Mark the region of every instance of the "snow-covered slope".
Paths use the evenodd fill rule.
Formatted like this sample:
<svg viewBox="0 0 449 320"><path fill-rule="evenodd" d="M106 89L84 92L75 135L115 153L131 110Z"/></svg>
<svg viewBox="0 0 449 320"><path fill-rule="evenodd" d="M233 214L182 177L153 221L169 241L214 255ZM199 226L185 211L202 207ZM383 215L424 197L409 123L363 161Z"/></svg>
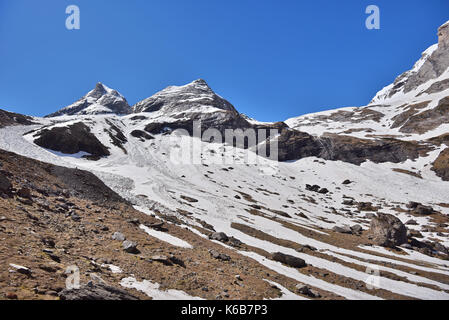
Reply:
<svg viewBox="0 0 449 320"><path fill-rule="evenodd" d="M101 83L97 83L94 89L89 92L83 97L75 103L47 116L48 117L55 117L65 115L86 115L109 114L128 114L131 110L125 98L118 92L108 87Z"/></svg>

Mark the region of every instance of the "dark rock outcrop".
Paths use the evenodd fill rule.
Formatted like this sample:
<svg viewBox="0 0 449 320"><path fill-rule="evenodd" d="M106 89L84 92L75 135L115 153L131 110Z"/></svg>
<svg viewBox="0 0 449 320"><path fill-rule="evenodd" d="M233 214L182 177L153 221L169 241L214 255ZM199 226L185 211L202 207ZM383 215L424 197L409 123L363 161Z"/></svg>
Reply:
<svg viewBox="0 0 449 320"><path fill-rule="evenodd" d="M298 268L302 268L306 266L306 262L302 259L297 257L286 254L284 254L280 252L277 252L272 254L272 259L276 261L280 262L291 267Z"/></svg>
<svg viewBox="0 0 449 320"><path fill-rule="evenodd" d="M34 140L34 143L44 148L68 154L75 154L83 151L90 154L87 158L96 159L110 155L108 150L95 136L85 124L80 122L64 127L56 127L49 129L44 129L37 134L38 138Z"/></svg>

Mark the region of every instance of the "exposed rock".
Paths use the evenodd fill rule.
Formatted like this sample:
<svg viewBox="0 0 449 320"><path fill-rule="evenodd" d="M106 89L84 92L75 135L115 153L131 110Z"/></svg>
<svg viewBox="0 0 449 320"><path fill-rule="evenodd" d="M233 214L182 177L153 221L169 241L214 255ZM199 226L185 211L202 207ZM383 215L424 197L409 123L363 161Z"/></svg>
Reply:
<svg viewBox="0 0 449 320"><path fill-rule="evenodd" d="M130 133L132 137L138 138L142 141L149 140L151 140L155 138L146 132L141 130L134 130Z"/></svg>
<svg viewBox="0 0 449 320"><path fill-rule="evenodd" d="M411 219L409 220L404 224L407 225L418 225L418 224L416 220Z"/></svg>
<svg viewBox="0 0 449 320"><path fill-rule="evenodd" d="M396 217L390 214L378 213L378 216L372 219L370 226L370 230L373 236L375 243L381 246L390 247L394 247L402 244L407 242L407 229L400 220Z"/></svg>
<svg viewBox="0 0 449 320"><path fill-rule="evenodd" d="M353 233L352 229L348 226L334 226L332 230L339 233L347 234L351 234Z"/></svg>
<svg viewBox="0 0 449 320"><path fill-rule="evenodd" d="M85 152L91 155L85 157L95 160L102 157L111 155L107 148L103 145L84 123L80 122L64 127L56 127L49 129L44 129L37 134L38 138L33 142L41 147L55 151L58 151L67 154L75 154L81 152Z"/></svg>
<svg viewBox="0 0 449 320"><path fill-rule="evenodd" d="M28 199L32 199L31 191L30 189L26 187L24 187L20 188L17 192L17 195L20 197Z"/></svg>
<svg viewBox="0 0 449 320"><path fill-rule="evenodd" d="M362 226L361 226L357 224L352 226L349 228L353 231L352 232L357 234L362 232L363 230Z"/></svg>
<svg viewBox="0 0 449 320"><path fill-rule="evenodd" d="M293 256L281 253L282 252L277 252L272 254L272 259L276 261L280 262L292 267L297 268L302 268L306 266L306 264L304 260L300 258Z"/></svg>
<svg viewBox="0 0 449 320"><path fill-rule="evenodd" d="M300 284L297 284L296 287L297 292L301 294L305 295L312 298L320 298L321 296L319 293L314 290L310 289L308 286Z"/></svg>
<svg viewBox="0 0 449 320"><path fill-rule="evenodd" d="M85 285L79 289L65 289L60 292L59 296L61 300L138 300L138 298L130 294L125 290L106 285L100 283L96 284Z"/></svg>
<svg viewBox="0 0 449 320"><path fill-rule="evenodd" d="M137 243L128 240L124 240L122 244L123 250L129 253L136 254L140 253L140 252L137 248Z"/></svg>
<svg viewBox="0 0 449 320"><path fill-rule="evenodd" d="M225 233L221 232L215 232L210 235L210 239L215 240L222 242L227 242L229 239L227 235Z"/></svg>
<svg viewBox="0 0 449 320"><path fill-rule="evenodd" d="M123 233L119 232L115 232L112 236L113 241L114 240L121 241L125 241L126 239L125 235Z"/></svg>
<svg viewBox="0 0 449 320"><path fill-rule="evenodd" d="M209 252L213 258L224 261L230 261L231 259L231 257L225 254L223 254L213 249L210 249Z"/></svg>
<svg viewBox="0 0 449 320"><path fill-rule="evenodd" d="M20 265L10 263L9 266L13 268L13 270L17 272L31 277L32 273L31 269L28 268Z"/></svg>
<svg viewBox="0 0 449 320"><path fill-rule="evenodd" d="M0 194L11 195L12 187L12 185L8 178L2 173L0 173Z"/></svg>

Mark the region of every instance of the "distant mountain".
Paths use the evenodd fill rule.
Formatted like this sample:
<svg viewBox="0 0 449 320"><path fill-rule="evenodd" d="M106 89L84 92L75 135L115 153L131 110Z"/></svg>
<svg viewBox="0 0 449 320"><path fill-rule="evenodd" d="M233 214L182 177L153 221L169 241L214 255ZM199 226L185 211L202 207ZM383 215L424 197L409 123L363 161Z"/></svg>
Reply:
<svg viewBox="0 0 449 320"><path fill-rule="evenodd" d="M47 117L55 117L65 115L86 115L109 114L114 114L121 115L130 113L131 110L129 105L125 98L118 92L110 88L99 82L96 85L94 89L89 92L79 100L73 104L66 107L56 112L46 116Z"/></svg>
<svg viewBox="0 0 449 320"><path fill-rule="evenodd" d="M134 113L160 111L167 115L175 115L179 116L191 112L195 113L200 112L229 111L236 114L237 112L233 105L215 93L202 78L183 86L170 86L148 98L139 102L132 108Z"/></svg>

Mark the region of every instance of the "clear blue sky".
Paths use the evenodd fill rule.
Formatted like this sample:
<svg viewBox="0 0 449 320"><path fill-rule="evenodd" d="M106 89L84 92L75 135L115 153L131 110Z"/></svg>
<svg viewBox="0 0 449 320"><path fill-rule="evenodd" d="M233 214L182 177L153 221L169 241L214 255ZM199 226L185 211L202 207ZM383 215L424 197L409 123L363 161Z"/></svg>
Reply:
<svg viewBox="0 0 449 320"><path fill-rule="evenodd" d="M410 68L427 47L437 42L437 27L449 19L449 1L445 0L347 0L343 1L257 0L127 0L0 0L0 108L31 115L45 115L73 102L93 88L96 82L100 81L122 93L131 105L170 85L182 85L198 78L204 78L214 90L235 105L238 110L260 120L273 121L331 108L366 104L379 89L393 81L397 75ZM81 29L70 31L65 28L65 7L71 4L79 5L81 13ZM381 30L367 30L365 26L365 7L370 4L378 5L381 11Z"/></svg>

